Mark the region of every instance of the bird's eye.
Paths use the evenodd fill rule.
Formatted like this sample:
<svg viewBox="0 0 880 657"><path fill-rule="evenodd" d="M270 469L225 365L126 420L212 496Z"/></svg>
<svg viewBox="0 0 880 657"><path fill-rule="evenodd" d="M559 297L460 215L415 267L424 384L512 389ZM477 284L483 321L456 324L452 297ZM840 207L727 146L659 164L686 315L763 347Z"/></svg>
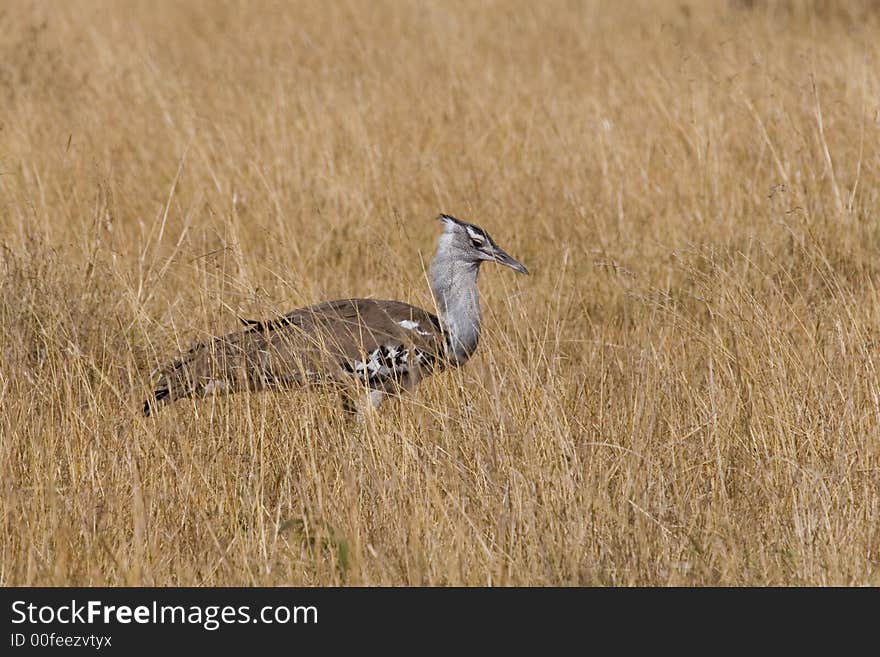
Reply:
<svg viewBox="0 0 880 657"><path fill-rule="evenodd" d="M482 240L472 238L471 240L474 247L479 249L483 247L484 243Z"/></svg>

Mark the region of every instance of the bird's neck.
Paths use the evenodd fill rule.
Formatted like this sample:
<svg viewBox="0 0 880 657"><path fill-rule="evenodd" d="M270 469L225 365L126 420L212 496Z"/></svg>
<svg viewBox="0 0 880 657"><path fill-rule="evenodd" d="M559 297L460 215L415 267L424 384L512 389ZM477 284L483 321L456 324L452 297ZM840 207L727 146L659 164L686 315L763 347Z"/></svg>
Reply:
<svg viewBox="0 0 880 657"><path fill-rule="evenodd" d="M479 263L467 262L456 258L445 250L441 244L430 268L431 289L439 312L441 325L446 334L450 360L460 366L474 353L479 340L481 319L477 281L479 270Z"/></svg>

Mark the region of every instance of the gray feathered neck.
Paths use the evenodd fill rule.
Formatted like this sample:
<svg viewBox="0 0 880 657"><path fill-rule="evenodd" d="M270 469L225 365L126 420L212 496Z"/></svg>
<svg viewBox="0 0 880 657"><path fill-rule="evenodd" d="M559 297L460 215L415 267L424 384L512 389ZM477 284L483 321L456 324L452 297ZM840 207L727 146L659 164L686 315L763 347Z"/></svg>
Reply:
<svg viewBox="0 0 880 657"><path fill-rule="evenodd" d="M446 334L447 346L451 363L462 365L475 351L479 340L481 318L477 280L481 261L469 254L467 250L460 245L451 227L447 227L440 238L437 250L430 268L430 282L433 295L438 309L441 326Z"/></svg>

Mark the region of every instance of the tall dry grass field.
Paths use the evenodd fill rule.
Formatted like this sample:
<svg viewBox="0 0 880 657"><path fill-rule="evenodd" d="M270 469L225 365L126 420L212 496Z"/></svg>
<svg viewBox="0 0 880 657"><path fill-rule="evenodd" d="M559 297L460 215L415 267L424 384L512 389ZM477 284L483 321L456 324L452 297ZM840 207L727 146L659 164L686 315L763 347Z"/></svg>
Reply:
<svg viewBox="0 0 880 657"><path fill-rule="evenodd" d="M875 3L541 2L43 3L14 0L0 14L0 584L693 585L880 584L880 7ZM425 271L439 234L438 210L478 222L533 272L528 279L491 265L483 269L484 339L464 369L439 374L362 426L347 424L335 396L295 390L176 403L148 419L139 415L153 369L196 340L236 328L238 316L270 317L309 303L349 296L391 297L430 307Z"/></svg>

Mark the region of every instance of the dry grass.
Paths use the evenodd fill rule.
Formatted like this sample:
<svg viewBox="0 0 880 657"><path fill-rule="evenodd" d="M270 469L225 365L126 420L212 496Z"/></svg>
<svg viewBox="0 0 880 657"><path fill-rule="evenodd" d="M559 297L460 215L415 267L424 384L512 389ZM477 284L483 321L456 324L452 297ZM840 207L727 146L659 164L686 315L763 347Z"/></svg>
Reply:
<svg viewBox="0 0 880 657"><path fill-rule="evenodd" d="M880 11L875 3L516 3L510 2L152 3L5 3L0 16L0 489L0 584L722 584L880 584L880 187ZM440 209L477 221L534 272L529 279L487 266L481 280L487 326L478 354L461 372L438 375L362 429L346 426L333 397L295 391L178 404L147 420L138 415L151 370L193 339L236 326L235 314L266 316L325 298L365 295L429 304L422 263L432 256Z"/></svg>

